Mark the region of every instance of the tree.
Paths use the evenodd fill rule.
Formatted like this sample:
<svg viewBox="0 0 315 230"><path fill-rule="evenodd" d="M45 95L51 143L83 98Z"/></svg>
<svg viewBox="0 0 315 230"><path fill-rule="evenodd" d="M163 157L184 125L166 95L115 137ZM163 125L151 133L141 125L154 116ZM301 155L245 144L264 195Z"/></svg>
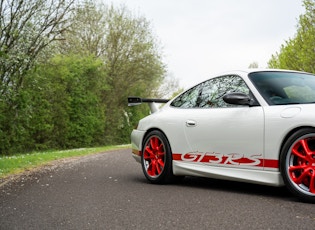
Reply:
<svg viewBox="0 0 315 230"><path fill-rule="evenodd" d="M304 0L303 4L305 8L305 13L299 17L299 21L297 27L297 32L295 36L287 41L284 45L282 45L279 52L272 56L267 65L271 68L275 68L290 69L310 72L315 73L315 52L314 48L315 40L315 0Z"/></svg>
<svg viewBox="0 0 315 230"><path fill-rule="evenodd" d="M101 95L105 85L104 80L105 80L102 62L93 56L68 55L66 56L60 55L54 57L49 63L41 67L41 72L37 71L44 77L51 87L45 91L46 95L45 99L48 100L50 105L51 123L53 127L51 139L58 148L68 148L93 146L93 144L100 144L99 140L103 138L104 122L104 107L101 103Z"/></svg>
<svg viewBox="0 0 315 230"><path fill-rule="evenodd" d="M156 89L156 91L153 96L159 98L171 99L172 98L178 94L184 91L184 89L180 87L179 80L173 76L174 75L168 74L164 79L162 83L158 89Z"/></svg>
<svg viewBox="0 0 315 230"><path fill-rule="evenodd" d="M109 103L107 108L115 115L108 120L106 132L108 135L108 139L112 138L111 133L118 131L117 139L111 141L119 143L129 141L130 132L134 125L140 117L131 116L137 120L131 120L132 126L127 126L125 113L126 109L126 98L131 95L140 95L143 97L150 97L153 93L154 89L158 88L163 81L165 74L165 67L161 59L160 51L156 41L151 32L149 22L142 17L135 17L123 7L117 10L110 6L107 15L107 31L105 63L108 69L108 81L111 88L108 93L106 99Z"/></svg>
<svg viewBox="0 0 315 230"><path fill-rule="evenodd" d="M0 0L0 36L0 79L0 154L9 154L13 152L24 152L41 149L58 149L108 144L129 143L130 132L140 118L148 114L148 108L144 105L137 108L127 108L127 96L136 95L147 97L154 95L162 82L166 73L160 50L155 38L151 32L149 22L142 17L135 16L123 6L119 8L109 7L96 3L92 0L80 1L78 5L73 4L75 0L18 0Z"/></svg>
<svg viewBox="0 0 315 230"><path fill-rule="evenodd" d="M21 0L1 0L0 3L0 92L2 96L6 95L9 91L17 91L22 84L23 78L27 72L33 65L40 52L49 44L54 41L62 38L62 34L68 24L68 15L74 0Z"/></svg>
<svg viewBox="0 0 315 230"><path fill-rule="evenodd" d="M257 62L252 62L249 66L248 68L258 68L259 66Z"/></svg>
<svg viewBox="0 0 315 230"><path fill-rule="evenodd" d="M59 51L63 54L72 53L76 53L84 55L93 55L96 57L103 57L105 49L106 33L106 27L105 15L108 7L102 4L97 4L90 0L86 0L81 3L83 4L77 6L73 12L71 20L73 22L64 35L65 39L60 42L59 47Z"/></svg>
<svg viewBox="0 0 315 230"><path fill-rule="evenodd" d="M118 8L98 4L93 1L84 1L82 5L76 9L73 15L73 23L69 31L65 34L66 40L62 42L60 50L65 50L65 52L79 52L82 54L92 54L101 59L105 65L107 76L106 82L108 87L103 96L103 102L106 106L106 120L105 133L108 143L124 143L129 142L130 131L135 123L141 116L127 116L134 110L126 108L127 102L127 97L131 95L140 95L144 97L152 95L163 81L166 72L158 44L151 31L150 24L144 17L135 16L123 6ZM143 115L148 111L143 109Z"/></svg>
<svg viewBox="0 0 315 230"><path fill-rule="evenodd" d="M24 151L29 149L34 143L31 133L30 121L34 113L34 109L31 105L32 91L24 86L24 82L29 75L30 78L30 71L34 66L42 52L51 44L55 41L62 39L62 34L66 29L69 24L69 16L74 0L0 0L0 114L0 153L6 153L9 151Z"/></svg>

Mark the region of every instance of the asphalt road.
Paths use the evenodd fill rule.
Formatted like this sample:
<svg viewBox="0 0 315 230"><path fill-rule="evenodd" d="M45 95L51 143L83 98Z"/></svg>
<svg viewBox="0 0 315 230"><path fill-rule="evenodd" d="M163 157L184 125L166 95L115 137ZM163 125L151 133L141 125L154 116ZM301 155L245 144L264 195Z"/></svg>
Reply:
<svg viewBox="0 0 315 230"><path fill-rule="evenodd" d="M315 229L315 204L300 203L283 188L278 188L192 177L185 178L181 183L172 185L154 185L147 183L142 173L140 165L131 158L131 149L124 149L81 158L52 165L41 170L8 182L0 187L0 229L6 230L15 229L154 229L292 229Z"/></svg>

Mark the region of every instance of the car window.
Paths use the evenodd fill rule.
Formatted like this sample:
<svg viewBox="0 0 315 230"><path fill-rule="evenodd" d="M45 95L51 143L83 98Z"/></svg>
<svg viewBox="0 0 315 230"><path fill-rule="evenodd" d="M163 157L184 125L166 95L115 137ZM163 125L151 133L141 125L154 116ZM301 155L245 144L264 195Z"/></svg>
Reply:
<svg viewBox="0 0 315 230"><path fill-rule="evenodd" d="M315 103L315 76L310 74L299 73L293 72L279 72L265 71L267 72L262 72L250 73L249 77L257 89L267 102L270 105L300 104L309 103Z"/></svg>
<svg viewBox="0 0 315 230"><path fill-rule="evenodd" d="M203 82L196 86L190 89L179 96L171 102L171 106L183 108L212 108L235 107L236 105L227 104L223 100L223 96L229 93L234 92L238 92L242 93L249 94L249 89L246 84L241 77L234 75L224 76L211 79L207 81Z"/></svg>

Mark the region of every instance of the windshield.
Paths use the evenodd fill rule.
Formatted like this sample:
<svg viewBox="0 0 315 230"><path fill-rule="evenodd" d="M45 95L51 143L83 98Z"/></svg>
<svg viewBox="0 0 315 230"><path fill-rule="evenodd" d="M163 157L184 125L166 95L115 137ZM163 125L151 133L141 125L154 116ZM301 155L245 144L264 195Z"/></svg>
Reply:
<svg viewBox="0 0 315 230"><path fill-rule="evenodd" d="M277 105L296 104L315 103L315 75L303 73L285 72L277 72L267 71L265 72L260 72L250 73L249 77L257 89L269 105Z"/></svg>

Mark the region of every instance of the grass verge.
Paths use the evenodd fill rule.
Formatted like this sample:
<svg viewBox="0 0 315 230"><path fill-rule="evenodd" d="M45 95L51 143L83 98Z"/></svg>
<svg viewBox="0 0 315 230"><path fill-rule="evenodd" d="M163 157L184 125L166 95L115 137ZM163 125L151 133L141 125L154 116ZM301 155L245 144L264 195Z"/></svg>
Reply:
<svg viewBox="0 0 315 230"><path fill-rule="evenodd" d="M82 156L99 153L106 151L121 149L130 147L130 145L118 145L116 146L110 146L91 148L84 148L68 150L58 151L54 151L36 152L25 154L19 154L8 156L0 156L0 179L10 175L20 173L26 170L29 170L46 164L52 161L65 158L75 157Z"/></svg>

